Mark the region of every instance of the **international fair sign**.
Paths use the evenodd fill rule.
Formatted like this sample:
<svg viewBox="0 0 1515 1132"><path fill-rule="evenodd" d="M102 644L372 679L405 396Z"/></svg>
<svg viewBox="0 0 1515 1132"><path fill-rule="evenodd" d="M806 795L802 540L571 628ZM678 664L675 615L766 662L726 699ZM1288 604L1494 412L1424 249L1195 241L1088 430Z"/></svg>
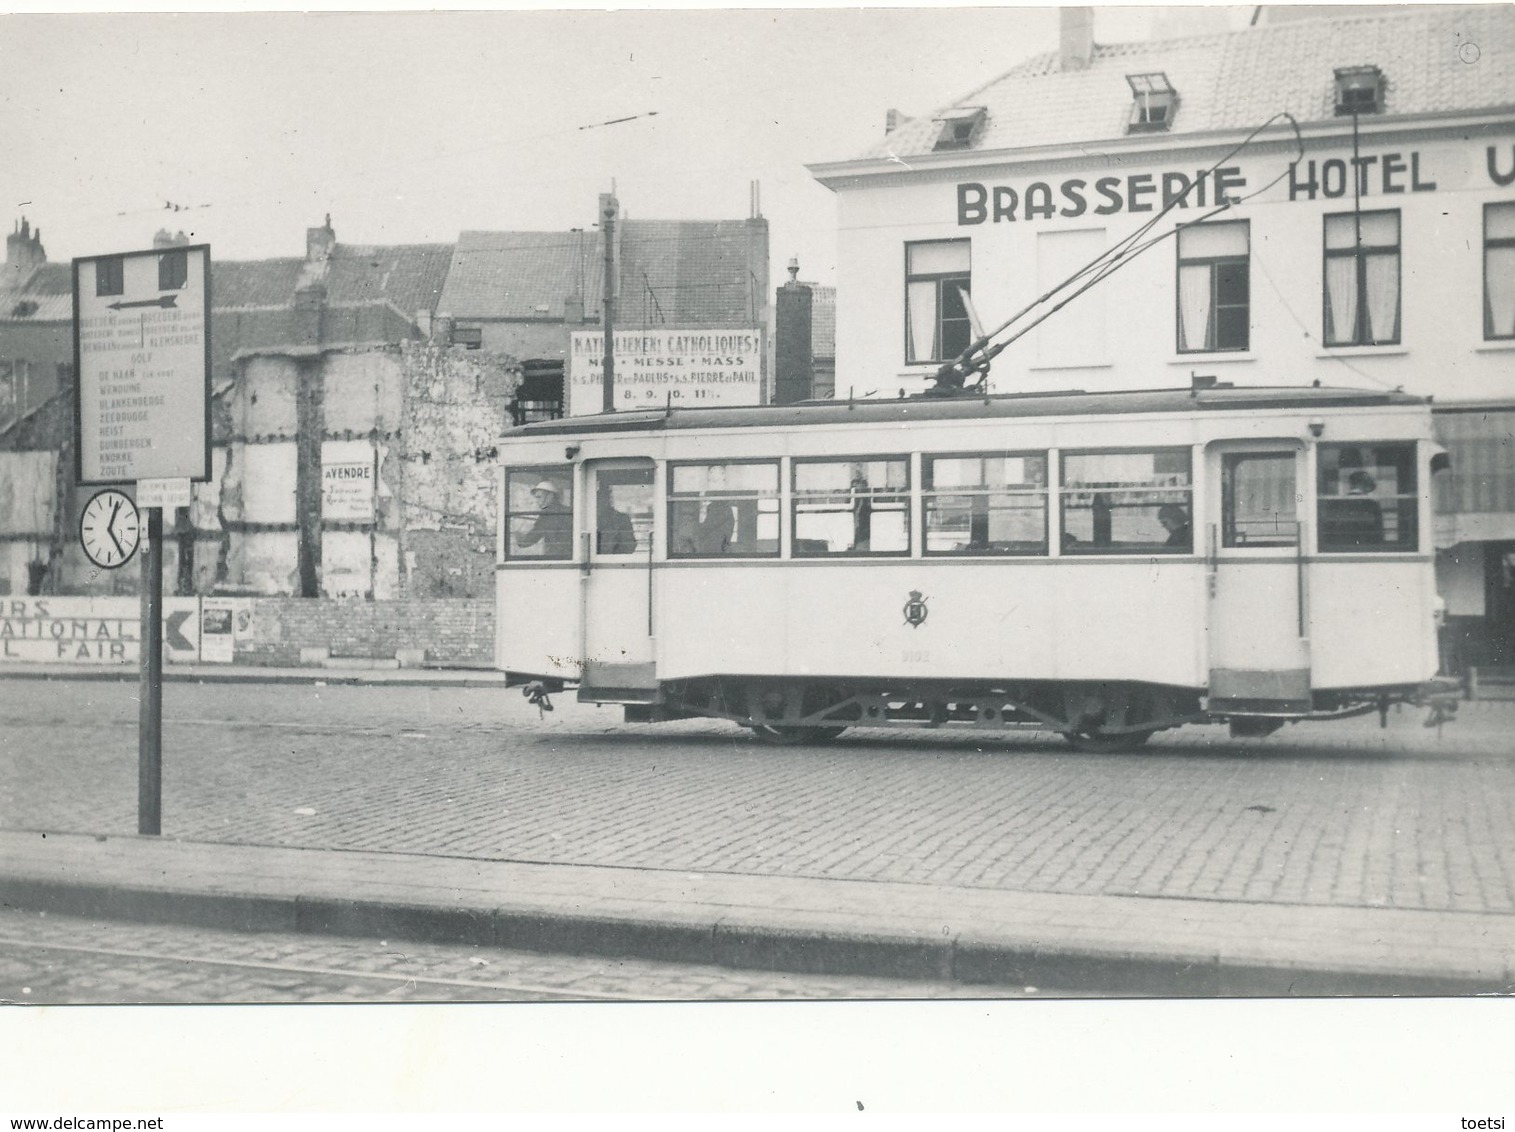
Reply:
<svg viewBox="0 0 1515 1132"><path fill-rule="evenodd" d="M620 331L614 334L614 407L619 411L649 408L754 405L762 403L762 332L755 328L652 329ZM567 414L585 415L603 412L603 332L580 331L571 333L567 380Z"/></svg>
<svg viewBox="0 0 1515 1132"><path fill-rule="evenodd" d="M73 264L77 466L78 482L83 485L132 483L152 479L211 479L209 397L210 347L208 316L210 308L209 246L197 245L74 259Z"/></svg>

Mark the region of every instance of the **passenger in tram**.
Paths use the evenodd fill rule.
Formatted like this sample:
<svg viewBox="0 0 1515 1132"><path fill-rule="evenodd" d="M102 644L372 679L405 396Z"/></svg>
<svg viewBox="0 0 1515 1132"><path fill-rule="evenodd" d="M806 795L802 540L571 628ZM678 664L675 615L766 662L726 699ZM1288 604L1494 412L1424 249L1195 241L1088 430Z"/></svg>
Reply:
<svg viewBox="0 0 1515 1132"><path fill-rule="evenodd" d="M636 549L636 538L630 516L615 508L608 492L601 492L597 525L597 551L603 555L621 555L634 553Z"/></svg>
<svg viewBox="0 0 1515 1132"><path fill-rule="evenodd" d="M530 491L537 510L536 518L529 528L516 534L516 546L524 549L541 543L543 556L550 558L572 558L572 512L558 497L558 488L550 481L544 480L537 483Z"/></svg>
<svg viewBox="0 0 1515 1132"><path fill-rule="evenodd" d="M736 522L735 510L729 502L712 501L705 505L703 517L691 524L687 524L674 541L678 553L701 555L721 555L726 553L734 534Z"/></svg>
<svg viewBox="0 0 1515 1132"><path fill-rule="evenodd" d="M1347 494L1341 498L1321 500L1321 539L1323 544L1333 549L1382 545L1384 532L1382 507L1370 496L1376 490L1376 482L1366 470L1356 469L1347 476Z"/></svg>
<svg viewBox="0 0 1515 1132"><path fill-rule="evenodd" d="M854 470L850 484L853 525L853 537L852 550L868 550L871 542L872 501L866 474L859 468Z"/></svg>
<svg viewBox="0 0 1515 1132"><path fill-rule="evenodd" d="M1187 512L1181 505L1169 503L1161 506L1158 511L1158 521L1169 534L1164 545L1170 548L1189 550L1192 546L1192 535Z"/></svg>

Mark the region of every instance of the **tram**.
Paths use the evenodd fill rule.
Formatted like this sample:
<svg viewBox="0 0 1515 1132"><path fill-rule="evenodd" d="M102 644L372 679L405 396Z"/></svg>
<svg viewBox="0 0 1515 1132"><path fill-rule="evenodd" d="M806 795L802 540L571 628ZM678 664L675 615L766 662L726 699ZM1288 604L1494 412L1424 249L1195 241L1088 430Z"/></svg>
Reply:
<svg viewBox="0 0 1515 1132"><path fill-rule="evenodd" d="M1434 440L1429 401L1401 393L1335 388L1247 388L1197 383L1195 388L1122 392L928 397L733 408L670 408L536 422L509 430L500 443L496 664L535 701L574 688L580 701L621 705L629 722L705 717L733 721L776 743L821 743L854 726L1049 728L1089 751L1133 749L1163 728L1226 721L1235 735L1267 735L1288 721L1345 717L1403 702L1447 706L1438 683L1437 598L1433 569L1431 478L1446 458Z"/></svg>

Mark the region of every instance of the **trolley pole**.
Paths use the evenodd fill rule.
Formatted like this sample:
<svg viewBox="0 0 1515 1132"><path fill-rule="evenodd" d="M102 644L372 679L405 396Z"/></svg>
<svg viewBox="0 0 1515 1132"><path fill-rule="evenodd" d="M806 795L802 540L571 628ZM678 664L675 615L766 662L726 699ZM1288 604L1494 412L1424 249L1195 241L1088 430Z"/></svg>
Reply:
<svg viewBox="0 0 1515 1132"><path fill-rule="evenodd" d="M602 360L603 392L602 411L608 413L614 412L614 348L613 344L615 293L615 227L618 211L618 202L614 194L601 194L601 225L604 247L603 341Z"/></svg>
<svg viewBox="0 0 1515 1132"><path fill-rule="evenodd" d="M161 835L162 647L162 508L149 506L147 513L147 544L143 558L143 580L141 596L139 727L139 835Z"/></svg>

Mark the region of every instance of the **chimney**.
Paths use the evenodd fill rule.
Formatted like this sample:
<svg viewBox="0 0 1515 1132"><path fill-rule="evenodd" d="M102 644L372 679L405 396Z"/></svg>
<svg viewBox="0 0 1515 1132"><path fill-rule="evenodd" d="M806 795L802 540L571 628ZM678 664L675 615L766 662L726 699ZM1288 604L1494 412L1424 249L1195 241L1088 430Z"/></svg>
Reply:
<svg viewBox="0 0 1515 1132"><path fill-rule="evenodd" d="M1089 7L1070 7L1059 8L1060 38L1060 68L1064 71L1074 71L1086 69L1091 61L1093 49L1093 9Z"/></svg>
<svg viewBox="0 0 1515 1132"><path fill-rule="evenodd" d="M799 264L796 257L791 257L788 266L790 280L778 289L775 306L775 379L774 404L786 404L807 399L813 395L814 375L813 336L813 295L811 286L798 281Z"/></svg>
<svg viewBox="0 0 1515 1132"><path fill-rule="evenodd" d="M188 245L189 239L182 230L176 233L171 233L166 229L161 229L154 235L152 245L153 249L158 250Z"/></svg>
<svg viewBox="0 0 1515 1132"><path fill-rule="evenodd" d="M35 267L47 262L45 250L40 239L40 228L33 232L28 221L23 217L13 232L7 238L6 265L15 276L27 274Z"/></svg>
<svg viewBox="0 0 1515 1132"><path fill-rule="evenodd" d="M306 260L311 263L322 262L329 259L336 243L334 230L331 225L331 216L326 214L323 227L307 229L307 245Z"/></svg>

